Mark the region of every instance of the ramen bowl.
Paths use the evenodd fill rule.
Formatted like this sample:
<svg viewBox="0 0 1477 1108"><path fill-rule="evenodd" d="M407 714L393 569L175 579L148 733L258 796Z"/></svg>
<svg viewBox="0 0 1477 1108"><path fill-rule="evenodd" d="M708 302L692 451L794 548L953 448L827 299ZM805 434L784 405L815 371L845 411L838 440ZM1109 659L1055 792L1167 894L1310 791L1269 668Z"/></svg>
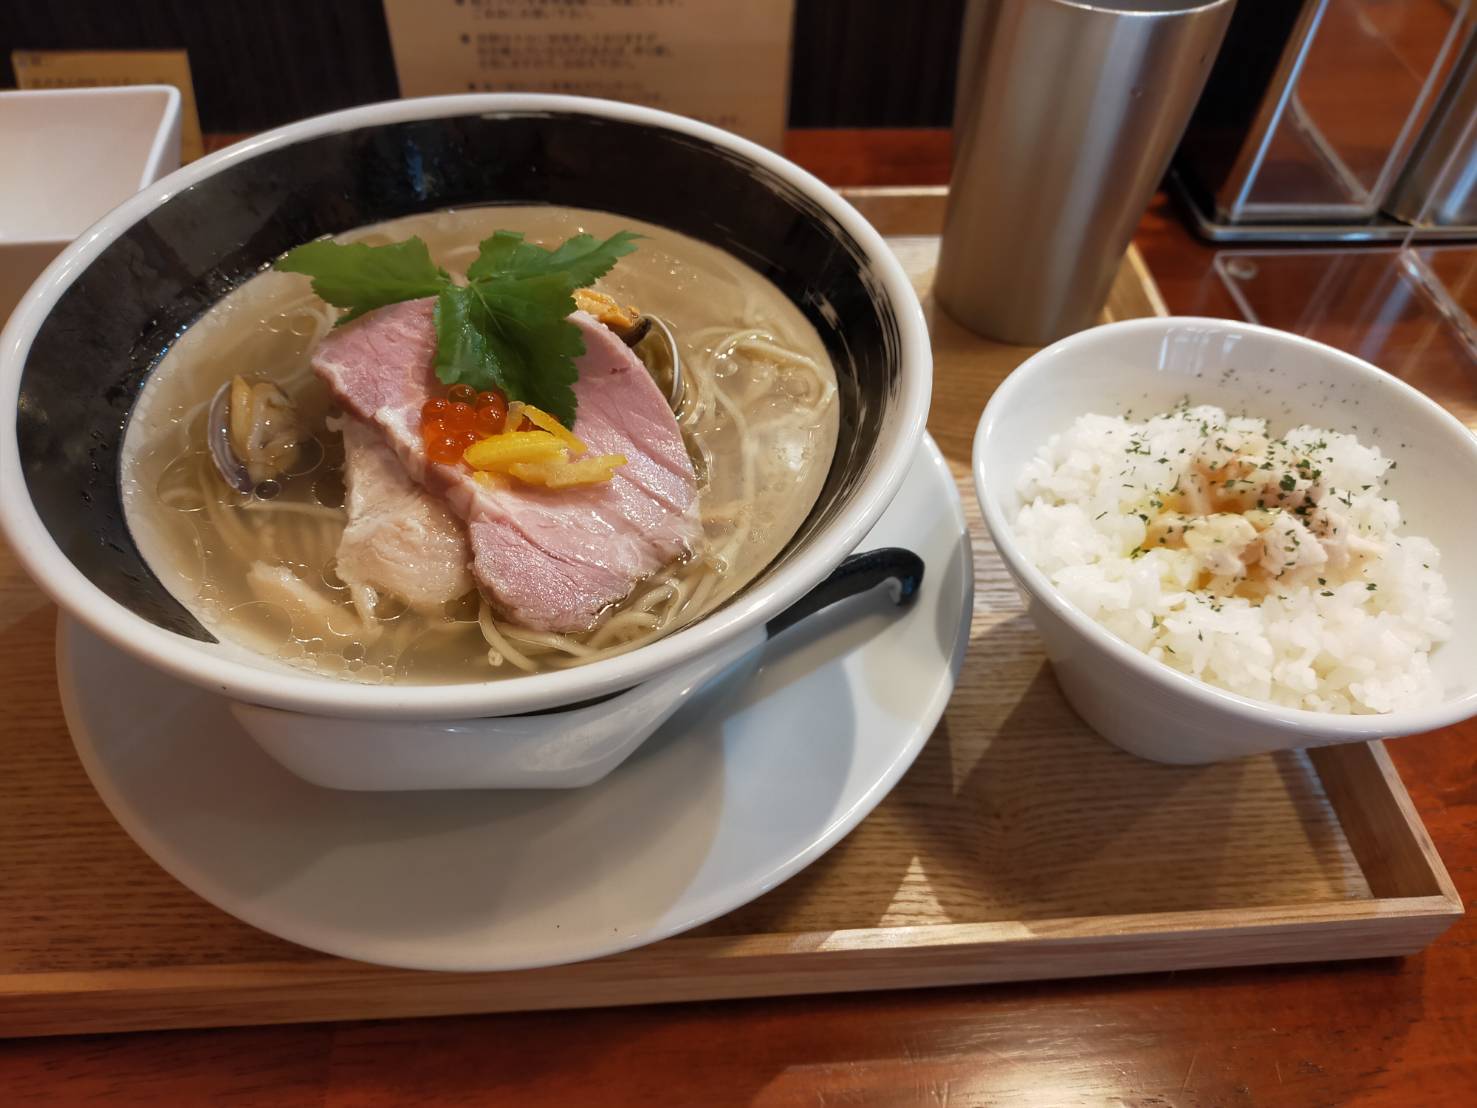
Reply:
<svg viewBox="0 0 1477 1108"><path fill-rule="evenodd" d="M0 523L24 567L70 616L149 665L231 699L242 722L284 765L323 785L364 789L581 785L607 773L696 686L762 639L765 627L814 591L854 549L897 493L921 436L930 394L931 358L922 312L909 282L881 237L829 187L768 150L711 127L658 111L566 96L483 95L396 101L318 117L258 136L173 173L111 212L56 259L22 300L0 339L0 418L8 429L0 456ZM836 452L816 505L779 557L730 601L683 628L631 651L567 670L453 684L365 684L311 673L211 634L147 564L128 528L120 491L121 450L130 413L149 372L191 321L286 250L319 236L435 209L496 204L545 204L600 209L667 227L730 253L776 285L815 327L836 369L841 416Z"/></svg>

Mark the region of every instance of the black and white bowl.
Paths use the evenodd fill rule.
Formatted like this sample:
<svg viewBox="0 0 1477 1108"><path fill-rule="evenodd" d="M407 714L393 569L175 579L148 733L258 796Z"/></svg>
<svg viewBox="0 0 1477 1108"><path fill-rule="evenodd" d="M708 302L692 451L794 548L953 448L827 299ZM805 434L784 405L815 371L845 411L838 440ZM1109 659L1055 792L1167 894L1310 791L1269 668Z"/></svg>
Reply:
<svg viewBox="0 0 1477 1108"><path fill-rule="evenodd" d="M363 788L582 784L609 770L691 689L762 636L764 628L823 581L858 544L895 495L921 438L930 395L931 355L923 315L908 279L880 236L829 187L772 152L717 129L667 113L604 101L541 95L471 95L384 103L306 120L251 139L179 170L125 203L85 233L50 266L19 305L0 339L0 424L8 429L0 456L0 523L25 567L67 613L150 665L238 701L238 717L289 767L324 784ZM215 302L292 246L325 234L439 208L532 203L598 208L657 223L722 248L758 270L792 298L819 332L838 371L842 421L837 452L817 505L777 562L732 601L683 630L623 655L566 671L444 686L365 685L309 674L212 636L150 571L128 531L120 495L119 454L128 415L148 374L178 335ZM587 707L571 707L624 689L625 696Z"/></svg>

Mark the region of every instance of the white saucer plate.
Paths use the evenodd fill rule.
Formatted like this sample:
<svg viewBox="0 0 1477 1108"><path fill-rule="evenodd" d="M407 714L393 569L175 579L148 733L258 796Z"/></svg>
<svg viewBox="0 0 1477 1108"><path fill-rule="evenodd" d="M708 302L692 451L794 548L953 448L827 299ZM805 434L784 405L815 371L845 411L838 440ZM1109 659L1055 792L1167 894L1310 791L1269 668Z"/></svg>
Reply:
<svg viewBox="0 0 1477 1108"><path fill-rule="evenodd" d="M926 578L913 606L899 612L883 589L828 609L771 640L680 711L619 769L595 785L575 790L353 794L305 784L272 761L234 722L222 699L156 673L63 618L58 635L58 672L66 718L83 765L114 817L160 866L208 902L267 932L324 953L397 967L458 971L514 970L577 961L633 948L692 928L758 897L822 855L868 814L909 767L945 709L967 644L973 588L970 546L956 484L936 445L926 438L895 501L859 549L905 545L925 559Z"/></svg>

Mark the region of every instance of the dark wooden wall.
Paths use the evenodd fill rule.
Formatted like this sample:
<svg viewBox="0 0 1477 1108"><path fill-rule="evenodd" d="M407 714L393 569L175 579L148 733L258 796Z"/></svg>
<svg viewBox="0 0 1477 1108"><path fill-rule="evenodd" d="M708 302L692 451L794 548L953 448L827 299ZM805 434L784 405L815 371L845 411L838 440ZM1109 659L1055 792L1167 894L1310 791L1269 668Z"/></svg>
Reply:
<svg viewBox="0 0 1477 1108"><path fill-rule="evenodd" d="M10 57L11 49L187 49L202 127L207 132L257 131L305 116L399 95L381 0L0 0L0 83L15 85Z"/></svg>
<svg viewBox="0 0 1477 1108"><path fill-rule="evenodd" d="M258 130L309 115L399 95L381 0L0 0L0 87L15 85L9 56L12 49L186 49L189 53L203 130L221 132ZM947 126L951 115L958 34L965 0L796 0L790 122L797 127Z"/></svg>
<svg viewBox="0 0 1477 1108"><path fill-rule="evenodd" d="M959 38L965 0L797 0L791 85L790 122L795 127L946 126L951 122Z"/></svg>

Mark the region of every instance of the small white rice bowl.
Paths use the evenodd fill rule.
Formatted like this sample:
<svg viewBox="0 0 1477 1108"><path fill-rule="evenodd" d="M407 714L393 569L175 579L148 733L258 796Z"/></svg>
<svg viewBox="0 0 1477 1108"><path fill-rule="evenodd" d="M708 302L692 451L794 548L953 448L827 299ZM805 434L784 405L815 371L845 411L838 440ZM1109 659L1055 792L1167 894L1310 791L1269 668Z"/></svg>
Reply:
<svg viewBox="0 0 1477 1108"><path fill-rule="evenodd" d="M1030 356L993 391L974 439L973 471L985 525L1040 635L1055 681L1087 726L1125 750L1162 763L1206 763L1265 752L1417 734L1477 716L1477 487L1477 436L1441 407L1397 378L1343 351L1285 332L1231 320L1165 317L1116 322L1077 333ZM1116 418L1142 423L1187 399L1266 421L1269 438L1297 437L1297 428L1323 428L1351 439L1328 438L1320 479L1349 495L1336 509L1362 541L1388 541L1377 560L1366 555L1320 570L1289 537L1282 550L1262 531L1262 553L1298 563L1271 588L1207 590L1205 575L1189 580L1183 558L1153 549L1191 542L1155 543L1152 499L1173 480L1168 441L1145 438L1133 454L1130 430L1111 469L1103 469ZM1199 550L1202 572L1217 555L1213 543ZM1166 512L1194 507L1159 495ZM1271 538L1300 534L1283 521ZM1217 592L1214 604L1184 594ZM1073 426L1090 412L1107 419ZM1273 497L1267 508L1296 508Z"/></svg>
<svg viewBox="0 0 1477 1108"><path fill-rule="evenodd" d="M1148 537L1152 520L1162 515L1166 496L1193 481L1194 461L1208 442L1264 438L1267 422L1206 406L1183 407L1136 422L1122 415L1087 414L1047 441L1021 473L1015 531L1021 550L1077 608L1123 640L1160 662L1231 692L1289 707L1336 713L1379 713L1438 704L1444 692L1429 664L1429 651L1450 636L1453 606L1440 570L1440 551L1426 538L1401 534L1400 506L1381 494L1391 460L1356 436L1303 426L1286 434L1257 474L1277 491L1279 481L1295 484L1297 469L1284 463L1294 457L1312 459L1303 471L1318 473L1319 500L1336 508L1342 525L1371 553L1331 567L1318 541L1291 511L1257 512L1271 521L1268 537L1285 527L1289 560L1304 558L1247 595L1232 577L1215 577L1190 545L1152 545ZM1189 516L1192 538L1229 514Z"/></svg>

